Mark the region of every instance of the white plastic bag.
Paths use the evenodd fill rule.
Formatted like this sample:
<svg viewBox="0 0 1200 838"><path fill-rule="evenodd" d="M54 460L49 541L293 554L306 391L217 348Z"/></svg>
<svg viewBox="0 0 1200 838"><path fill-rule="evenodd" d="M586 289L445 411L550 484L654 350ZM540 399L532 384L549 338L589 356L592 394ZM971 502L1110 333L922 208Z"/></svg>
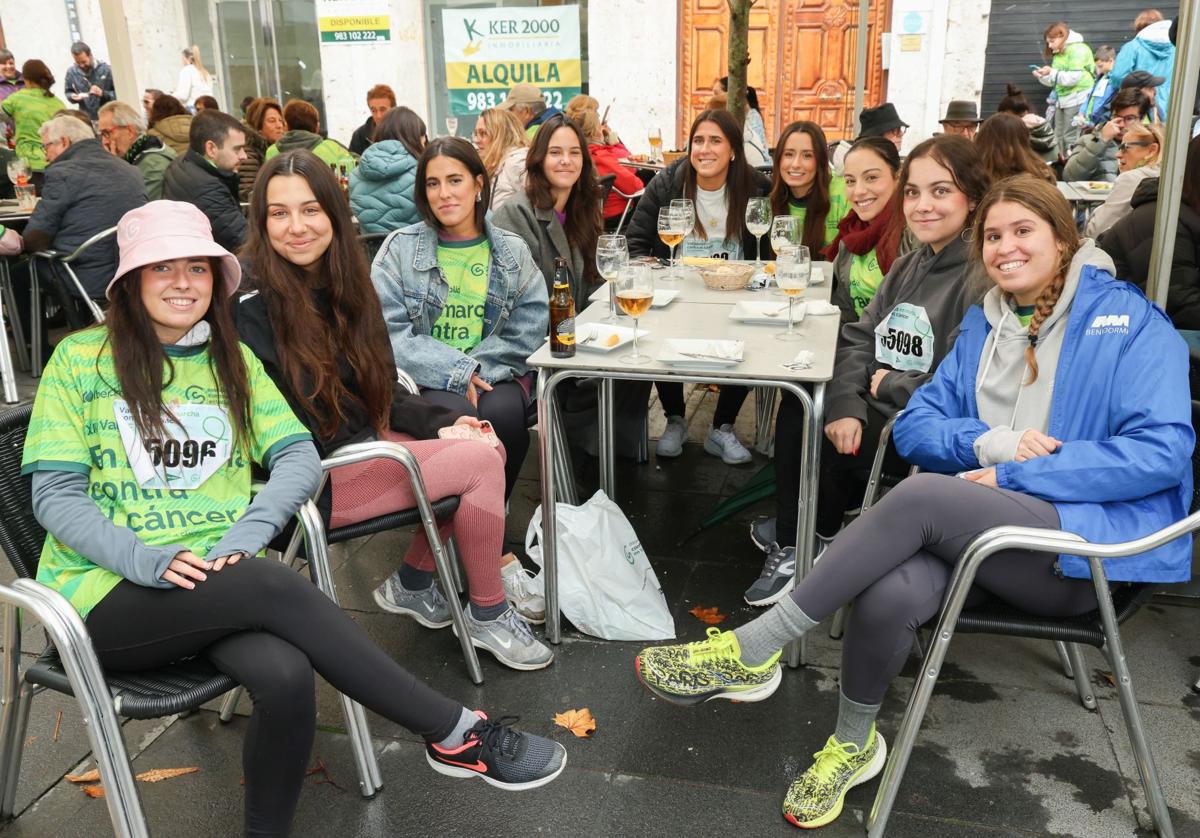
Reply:
<svg viewBox="0 0 1200 838"><path fill-rule="evenodd" d="M601 491L578 507L559 502L556 508L558 587L560 609L576 627L588 634L609 640L663 640L676 638L674 624L659 583L633 528L617 505ZM542 568L542 508L538 506L526 530L526 553Z"/></svg>

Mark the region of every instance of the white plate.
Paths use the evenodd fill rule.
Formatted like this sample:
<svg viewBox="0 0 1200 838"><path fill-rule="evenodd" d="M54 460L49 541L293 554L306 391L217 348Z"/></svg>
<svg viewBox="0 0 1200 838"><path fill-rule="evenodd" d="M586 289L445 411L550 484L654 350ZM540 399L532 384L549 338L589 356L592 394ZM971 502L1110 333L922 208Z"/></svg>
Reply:
<svg viewBox="0 0 1200 838"><path fill-rule="evenodd" d="M737 365L743 360L744 350L744 342L739 340L669 339L665 339L661 345L656 360L662 363L676 365L684 365L702 368L723 368Z"/></svg>
<svg viewBox="0 0 1200 838"><path fill-rule="evenodd" d="M729 319L744 323L785 325L788 321L788 308L784 298L771 298L770 300L756 301L740 301L732 306L729 315ZM805 312L805 301L799 301L793 305L793 312L794 322L798 323L803 320Z"/></svg>
<svg viewBox="0 0 1200 838"><path fill-rule="evenodd" d="M678 297L681 292L679 289L656 289L652 300L651 307L656 308L664 307ZM589 300L594 302L599 301L608 302L609 298L608 289L610 283L607 282L589 296Z"/></svg>
<svg viewBox="0 0 1200 838"><path fill-rule="evenodd" d="M632 342L634 332L632 327L602 323L592 323L590 324L577 324L577 350L587 352L609 353ZM604 342L615 334L619 340L614 344L608 345ZM648 335L649 331L643 328L638 328L639 339ZM584 341L594 334L594 338Z"/></svg>

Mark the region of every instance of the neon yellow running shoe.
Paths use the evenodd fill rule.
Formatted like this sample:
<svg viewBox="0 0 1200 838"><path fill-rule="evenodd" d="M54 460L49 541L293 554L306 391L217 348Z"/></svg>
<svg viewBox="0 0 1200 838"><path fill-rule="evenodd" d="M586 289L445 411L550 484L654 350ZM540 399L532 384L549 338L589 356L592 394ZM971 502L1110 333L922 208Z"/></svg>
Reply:
<svg viewBox="0 0 1200 838"><path fill-rule="evenodd" d="M813 755L815 762L791 786L784 801L783 814L788 821L799 828L814 828L827 825L841 814L846 793L855 786L865 783L880 773L886 763L886 744L873 725L866 746L861 749L850 743L841 743L831 735L822 750Z"/></svg>
<svg viewBox="0 0 1200 838"><path fill-rule="evenodd" d="M740 648L735 634L709 627L706 640L685 644L646 648L636 657L635 666L638 678L652 692L667 701L687 706L718 698L746 702L761 701L771 696L781 683L780 651L764 664L753 667L745 666L740 659Z"/></svg>

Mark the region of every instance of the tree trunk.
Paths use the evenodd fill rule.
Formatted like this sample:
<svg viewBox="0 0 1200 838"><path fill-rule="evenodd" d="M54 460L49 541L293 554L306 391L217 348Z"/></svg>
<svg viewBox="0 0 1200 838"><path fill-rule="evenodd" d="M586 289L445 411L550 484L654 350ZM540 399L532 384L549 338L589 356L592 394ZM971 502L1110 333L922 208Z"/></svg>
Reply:
<svg viewBox="0 0 1200 838"><path fill-rule="evenodd" d="M750 60L748 52L748 34L750 10L757 0L727 0L730 12L730 22L728 46L728 75L727 108L741 126L744 122L747 108L746 82L747 68Z"/></svg>

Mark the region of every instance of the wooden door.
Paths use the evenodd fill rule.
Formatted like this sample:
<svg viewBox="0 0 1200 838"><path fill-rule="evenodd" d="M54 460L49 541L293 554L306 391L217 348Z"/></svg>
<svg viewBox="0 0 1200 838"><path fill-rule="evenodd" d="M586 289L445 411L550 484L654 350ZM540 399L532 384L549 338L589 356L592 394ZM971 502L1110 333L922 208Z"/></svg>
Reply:
<svg viewBox="0 0 1200 838"><path fill-rule="evenodd" d="M680 91L676 142L673 148L682 148L693 120L705 107L711 97L714 81L728 74L728 46L729 12L727 0L680 0L678 50ZM747 69L748 83L758 91L760 106L766 114L773 111L778 69L776 62L778 54L775 43L777 35L778 0L759 0L751 10L748 42L751 61Z"/></svg>
<svg viewBox="0 0 1200 838"><path fill-rule="evenodd" d="M857 31L858 0L757 0L750 17L748 83L757 89L771 142L783 126L796 119L810 119L822 125L830 140L851 136L853 130L854 78ZM710 99L713 80L727 74L729 9L726 0L679 0L679 107L676 147L681 147L692 121ZM891 0L871 0L865 106L883 102L887 83L881 62L881 33L888 28Z"/></svg>

